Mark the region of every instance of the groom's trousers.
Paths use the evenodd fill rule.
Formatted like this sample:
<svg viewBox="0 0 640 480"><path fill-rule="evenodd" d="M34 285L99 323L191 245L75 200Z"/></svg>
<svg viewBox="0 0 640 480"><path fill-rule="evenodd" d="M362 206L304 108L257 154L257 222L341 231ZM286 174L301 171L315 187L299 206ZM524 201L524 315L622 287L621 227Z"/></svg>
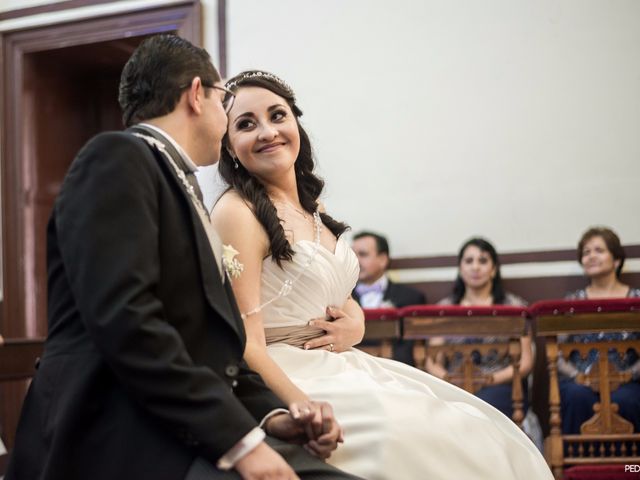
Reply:
<svg viewBox="0 0 640 480"><path fill-rule="evenodd" d="M289 464L300 478L306 480L328 480L332 479L357 480L360 478L343 472L312 456L301 447L270 437L266 437L266 443L281 455ZM191 466L184 480L238 480L242 477L235 471L224 472L217 469L208 462L198 456Z"/></svg>

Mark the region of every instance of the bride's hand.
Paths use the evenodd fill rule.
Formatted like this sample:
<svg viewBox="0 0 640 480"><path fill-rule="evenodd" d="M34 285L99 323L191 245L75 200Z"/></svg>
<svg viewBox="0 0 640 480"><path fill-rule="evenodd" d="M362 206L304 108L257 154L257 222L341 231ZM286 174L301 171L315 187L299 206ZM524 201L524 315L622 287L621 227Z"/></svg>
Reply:
<svg viewBox="0 0 640 480"><path fill-rule="evenodd" d="M343 442L343 433L333 414L331 406L327 402L307 401L292 402L289 406L289 414L277 414L268 419L264 427L267 434L286 441L300 444L313 455L324 459L328 458L333 450L337 449L337 444Z"/></svg>
<svg viewBox="0 0 640 480"><path fill-rule="evenodd" d="M344 310L334 307L327 307L327 315L334 320L328 321L323 318L312 319L308 324L326 331L325 335L311 340L305 343L304 347L306 350L313 349L322 349L334 352L342 352L357 344L361 341L363 333L363 325L362 320L353 317L347 314Z"/></svg>
<svg viewBox="0 0 640 480"><path fill-rule="evenodd" d="M303 444L311 439L315 438L319 435L314 431L313 421L317 416L317 407L311 400L304 401L292 402L289 406L289 413L276 414L268 419L264 426L265 432L274 437L294 443ZM317 429L317 420L315 426Z"/></svg>
<svg viewBox="0 0 640 480"><path fill-rule="evenodd" d="M289 407L291 416L297 420L297 423L302 425L307 435L307 441L303 443L303 447L310 453L316 457L324 459L328 458L337 447L338 443L344 442L343 432L341 428L334 417L332 408L329 403L309 400L305 402L294 402Z"/></svg>
<svg viewBox="0 0 640 480"><path fill-rule="evenodd" d="M327 459L340 443L344 443L344 435L342 429L335 419L331 405L326 402L312 402L317 408L315 417L313 421L313 430L316 436L303 445L308 452L317 457L323 459Z"/></svg>

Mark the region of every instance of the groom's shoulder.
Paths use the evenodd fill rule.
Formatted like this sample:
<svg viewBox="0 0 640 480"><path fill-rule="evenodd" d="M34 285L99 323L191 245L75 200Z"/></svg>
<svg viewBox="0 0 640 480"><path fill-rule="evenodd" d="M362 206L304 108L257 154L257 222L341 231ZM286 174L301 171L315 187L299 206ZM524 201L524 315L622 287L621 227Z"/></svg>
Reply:
<svg viewBox="0 0 640 480"><path fill-rule="evenodd" d="M98 134L91 138L79 151L71 166L71 170L98 165L105 169L116 168L145 168L142 164L156 164L152 150L144 140L127 131L106 131Z"/></svg>
<svg viewBox="0 0 640 480"><path fill-rule="evenodd" d="M107 131L100 133L89 139L80 151L79 156L88 153L128 149L134 151L140 151L149 150L145 147L146 143L140 138L127 131Z"/></svg>

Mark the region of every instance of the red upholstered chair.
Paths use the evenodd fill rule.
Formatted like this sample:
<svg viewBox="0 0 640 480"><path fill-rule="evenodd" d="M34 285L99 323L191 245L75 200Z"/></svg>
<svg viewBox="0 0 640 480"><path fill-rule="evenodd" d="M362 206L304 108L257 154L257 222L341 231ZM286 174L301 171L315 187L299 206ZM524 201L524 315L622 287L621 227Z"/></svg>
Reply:
<svg viewBox="0 0 640 480"><path fill-rule="evenodd" d="M557 479L563 478L563 468L568 465L585 466L567 470L564 478L602 478L613 479L617 476L606 476L605 472L618 471L620 467L609 465L615 463L640 464L640 453L637 446L640 441L640 433L633 433L633 425L617 413L617 405L611 402L611 392L621 384L630 380L631 374L616 371L609 363L608 351L613 348L622 353L631 347L640 352L640 342L636 340L605 341L588 343L563 343L558 341L558 335L629 331L640 331L640 299L612 299L610 300L552 301L538 302L530 307L530 312L537 324L537 335L546 337L546 350L550 379L549 403L551 432L545 443L545 454ZM598 361L587 374L578 375L576 381L590 387L600 395L600 400L594 407L594 415L582 424L580 434L564 435L561 428L560 394L557 362L560 352L566 359L573 350L583 355L594 349L598 351ZM599 473L604 476L587 476ZM593 466L610 464L604 467Z"/></svg>
<svg viewBox="0 0 640 480"><path fill-rule="evenodd" d="M486 307L468 307L456 305L430 305L407 307L400 309L404 324L404 338L414 340L414 357L416 366L424 370L427 354L434 360L438 354L446 358L463 357L457 369L447 375L446 380L474 394L483 387L490 384L491 378L483 373L473 362L473 352L478 352L483 356L494 350L500 355L507 355L514 370L512 389L513 419L520 426L524 418L522 382L519 369L521 352L520 339L527 331L528 312L526 308L497 305ZM486 338L490 337L501 339L493 343L445 343L441 345L427 347L427 340L434 337L461 337Z"/></svg>
<svg viewBox="0 0 640 480"><path fill-rule="evenodd" d="M571 467L565 470L563 478L565 480L630 480L640 478L640 473L635 473L630 471L631 466L626 466L622 464L613 464L609 465L584 465Z"/></svg>
<svg viewBox="0 0 640 480"><path fill-rule="evenodd" d="M390 359L393 353L393 341L401 338L401 318L399 314L399 310L394 308L377 308L375 309L364 309L365 317L365 331L364 340L369 340L379 342L379 345L359 345L358 348L370 354Z"/></svg>

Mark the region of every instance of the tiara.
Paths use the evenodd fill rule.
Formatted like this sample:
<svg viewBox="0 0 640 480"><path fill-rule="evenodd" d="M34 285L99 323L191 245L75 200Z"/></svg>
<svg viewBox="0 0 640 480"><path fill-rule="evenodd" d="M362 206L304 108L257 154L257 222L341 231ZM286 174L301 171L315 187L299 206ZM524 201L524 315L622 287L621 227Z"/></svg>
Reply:
<svg viewBox="0 0 640 480"><path fill-rule="evenodd" d="M283 80L279 77L271 73L257 70L259 71L250 71L242 73L230 81L225 84L226 88L230 89L234 88L246 80L254 78L264 78L270 80L274 82L287 91L287 93L293 97L296 97L291 87Z"/></svg>

